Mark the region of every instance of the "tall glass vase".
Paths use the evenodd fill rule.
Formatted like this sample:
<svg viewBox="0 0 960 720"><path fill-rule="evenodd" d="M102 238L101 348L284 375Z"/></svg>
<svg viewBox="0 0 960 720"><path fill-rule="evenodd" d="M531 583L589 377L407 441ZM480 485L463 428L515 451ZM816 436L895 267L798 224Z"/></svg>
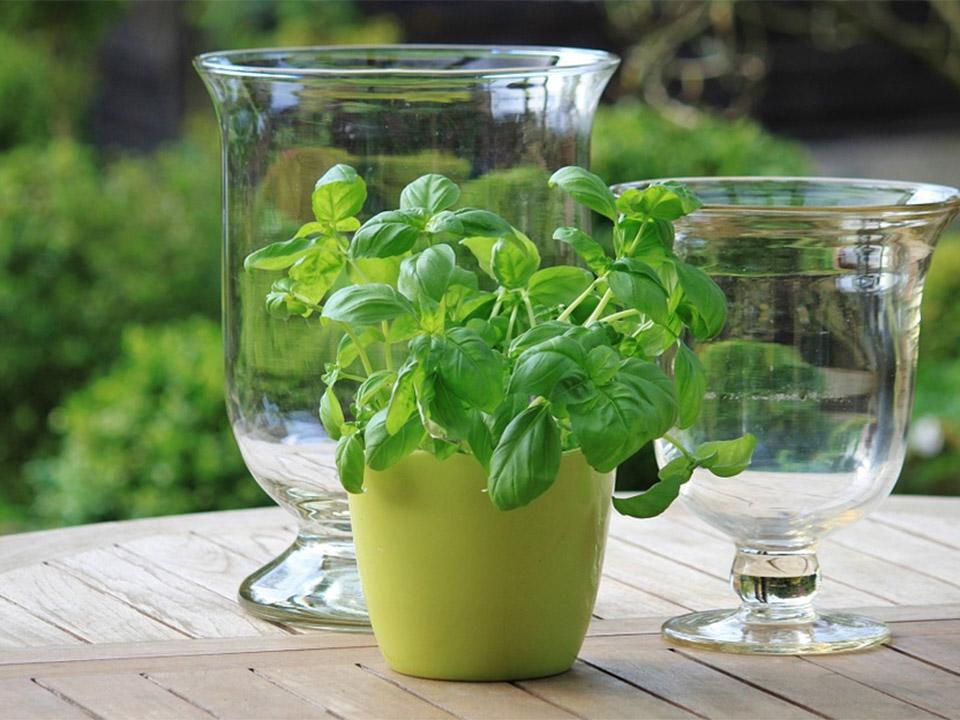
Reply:
<svg viewBox="0 0 960 720"><path fill-rule="evenodd" d="M702 210L677 221L675 251L710 274L725 293L729 307L726 326L719 336L703 343L687 338L706 371L708 392L696 424L675 434L686 446L753 433L758 439L751 466L739 476L723 478L699 469L683 490L683 499L696 515L731 538L736 546L730 581L741 602L739 608L692 613L666 622L663 633L675 642L729 651L782 654L825 653L864 648L884 641L890 633L884 624L851 613L819 613L812 605L821 580L816 544L829 533L870 513L890 492L901 470L913 395L923 284L937 238L960 208L960 192L952 188L917 183L807 178L717 178L686 180L706 204ZM679 453L670 442L657 441L658 460L664 464Z"/></svg>
<svg viewBox="0 0 960 720"><path fill-rule="evenodd" d="M311 195L318 177L337 162L352 165L368 184L368 197L361 220L396 204L403 185L428 172L443 174L462 185L461 205L493 209L533 238L547 264L571 260L548 234L553 227L586 222L546 186L552 171L566 164L587 165L589 135L598 98L619 61L605 52L567 48L452 46L389 46L381 47L326 47L208 53L195 62L212 96L221 127L223 171L223 312L229 418L247 467L268 494L295 517L299 533L290 548L245 580L240 589L240 600L250 611L271 619L334 627L364 629L368 623L357 575L346 499L336 475L333 444L317 419L324 367L335 358L341 334L315 317L280 320L269 315L264 301L276 276L243 271L243 258L264 245L292 237L300 225L312 219ZM397 272L382 261L371 261L366 274Z"/></svg>

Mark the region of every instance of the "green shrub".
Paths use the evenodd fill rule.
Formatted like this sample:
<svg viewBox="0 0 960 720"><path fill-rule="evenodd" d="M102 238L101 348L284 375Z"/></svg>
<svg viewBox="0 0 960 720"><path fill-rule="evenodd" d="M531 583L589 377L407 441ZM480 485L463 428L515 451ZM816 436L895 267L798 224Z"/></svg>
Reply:
<svg viewBox="0 0 960 720"><path fill-rule="evenodd" d="M656 110L632 101L622 101L612 106L600 106L596 117L592 139L592 170L612 183L671 176L756 175L803 175L810 171L810 160L799 145L767 133L756 123L746 119L728 120L703 114L692 127L681 126Z"/></svg>
<svg viewBox="0 0 960 720"><path fill-rule="evenodd" d="M114 358L122 327L129 322L156 322L198 313L214 316L218 313L219 239L218 167L214 147L181 145L150 157L120 159L101 167L89 150L65 138L41 147L22 147L0 156L0 323L4 337L0 347L0 388L4 410L0 417L0 470L8 479L4 487L7 497L25 501L15 475L20 464L47 444L46 415L63 397Z"/></svg>
<svg viewBox="0 0 960 720"><path fill-rule="evenodd" d="M218 324L206 318L193 318L158 327L133 326L124 331L121 357L106 373L72 395L52 414L52 425L63 441L57 456L29 464L28 473L37 488L36 513L46 521L65 524L250 506L267 500L245 470L227 422L223 398L222 354Z"/></svg>
<svg viewBox="0 0 960 720"><path fill-rule="evenodd" d="M955 300L960 294L960 232L945 235L934 255L925 286L922 310L923 320L920 337L920 351L913 419L932 420L934 429L938 424L943 443L941 450L930 454L920 453L915 446L911 449L896 489L900 492L913 493L960 495L960 304Z"/></svg>

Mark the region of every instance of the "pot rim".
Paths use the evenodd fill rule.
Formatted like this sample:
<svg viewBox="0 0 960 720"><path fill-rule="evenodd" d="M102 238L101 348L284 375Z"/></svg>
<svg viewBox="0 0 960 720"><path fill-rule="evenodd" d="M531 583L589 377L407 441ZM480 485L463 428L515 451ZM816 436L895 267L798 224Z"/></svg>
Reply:
<svg viewBox="0 0 960 720"><path fill-rule="evenodd" d="M561 46L458 44L360 44L356 45L327 45L268 48L256 48L209 52L198 55L193 63L201 74L283 80L304 80L312 78L373 79L472 79L523 78L547 75L579 74L612 70L620 64L620 57L602 50ZM433 55L439 58L445 53L457 53L487 60L505 58L516 60L499 67L443 67L413 66L412 60L428 59ZM373 67L359 64L355 67L334 65L332 61L338 58L370 62L378 56L382 59L396 57L398 67ZM285 64L290 57L311 58L322 61L300 67ZM540 59L541 63L522 63L523 59ZM329 63L324 67L323 58Z"/></svg>
<svg viewBox="0 0 960 720"><path fill-rule="evenodd" d="M725 185L744 190L779 183L786 192L790 188L799 189L804 186L834 193L838 198L847 192L877 193L904 192L906 203L881 202L843 203L792 205L780 203L764 204L753 202L711 202L708 197L695 214L735 214L808 215L814 214L833 215L916 215L950 212L960 209L960 189L942 184L862 178L806 176L700 176L660 178L616 184L610 187L617 196L629 188L642 188L669 180L688 184L695 193L700 186L702 192Z"/></svg>

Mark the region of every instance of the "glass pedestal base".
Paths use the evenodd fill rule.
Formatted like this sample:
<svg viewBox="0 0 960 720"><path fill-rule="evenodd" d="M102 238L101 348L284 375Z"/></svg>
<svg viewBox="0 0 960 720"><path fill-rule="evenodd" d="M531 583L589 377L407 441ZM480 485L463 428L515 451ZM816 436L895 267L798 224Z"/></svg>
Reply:
<svg viewBox="0 0 960 720"><path fill-rule="evenodd" d="M747 622L743 609L728 609L692 613L670 619L662 627L663 636L674 643L706 649L739 653L785 655L829 654L865 649L885 642L890 636L890 629L884 624L859 615L843 613L819 613L810 622Z"/></svg>
<svg viewBox="0 0 960 720"><path fill-rule="evenodd" d="M288 549L275 559L246 578L239 588L238 601L248 611L264 619L312 628L352 632L370 632L370 626L358 576L353 545L348 541L321 540L300 535Z"/></svg>

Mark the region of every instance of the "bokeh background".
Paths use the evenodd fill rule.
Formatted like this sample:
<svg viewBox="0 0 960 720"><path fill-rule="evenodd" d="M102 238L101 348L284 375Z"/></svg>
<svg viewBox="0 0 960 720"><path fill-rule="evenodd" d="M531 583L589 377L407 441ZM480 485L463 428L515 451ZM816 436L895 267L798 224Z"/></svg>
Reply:
<svg viewBox="0 0 960 720"><path fill-rule="evenodd" d="M245 471L228 428L223 403L219 323L219 162L213 112L189 59L203 49L336 43L447 42L562 44L607 48L625 58L597 116L593 144L593 169L612 182L669 175L754 174L823 174L921 180L960 185L960 3L955 0L760 2L685 0L402 2L219 0L174 1L26 2L6 0L0 11L0 532L95 521L263 504L268 501ZM960 232L952 231L936 252L926 292L914 429L898 492L960 495ZM619 482L640 488L656 472L648 452L621 469Z"/></svg>

